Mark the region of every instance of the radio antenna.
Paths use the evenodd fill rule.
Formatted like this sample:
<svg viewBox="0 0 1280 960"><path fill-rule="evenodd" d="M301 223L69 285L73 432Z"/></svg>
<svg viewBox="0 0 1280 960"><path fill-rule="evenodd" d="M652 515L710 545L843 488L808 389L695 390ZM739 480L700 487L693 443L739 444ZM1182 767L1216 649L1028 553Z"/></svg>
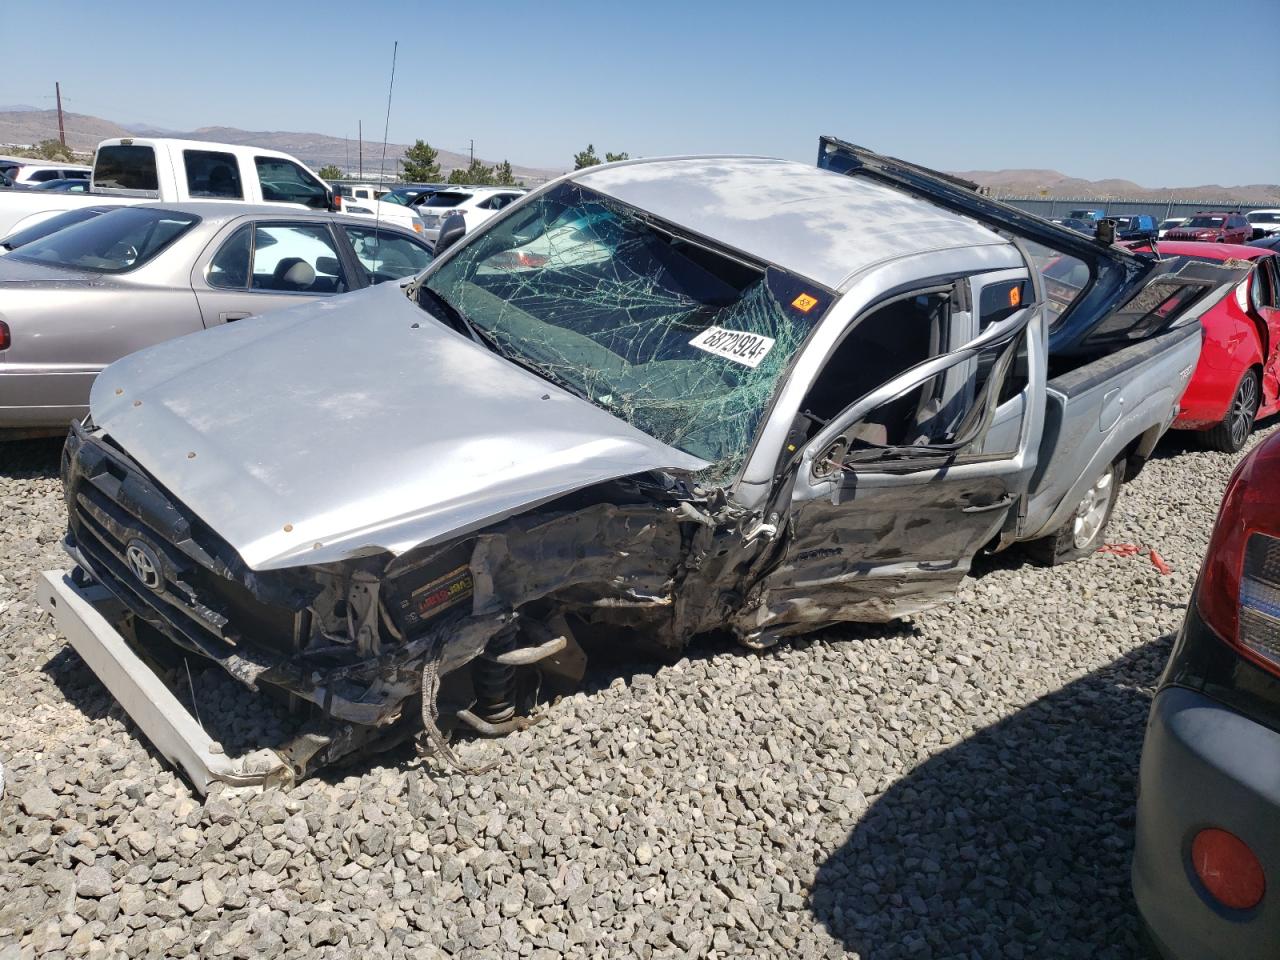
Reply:
<svg viewBox="0 0 1280 960"><path fill-rule="evenodd" d="M380 242L379 234L380 212L381 201L377 198L377 188L383 184L385 175L385 164L387 144L389 129L389 122L394 84L396 61L398 49L398 41L394 41L390 81L388 93L386 115L384 125L384 137L382 145L382 152L378 184L374 189L375 217L375 241Z"/></svg>

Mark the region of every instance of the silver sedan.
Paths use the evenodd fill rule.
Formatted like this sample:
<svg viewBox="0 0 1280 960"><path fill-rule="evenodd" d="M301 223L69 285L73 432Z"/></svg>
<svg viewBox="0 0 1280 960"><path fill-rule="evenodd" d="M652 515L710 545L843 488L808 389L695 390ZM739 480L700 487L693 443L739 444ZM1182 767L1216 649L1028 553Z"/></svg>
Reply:
<svg viewBox="0 0 1280 960"><path fill-rule="evenodd" d="M89 389L99 370L115 360L157 342L322 297L327 297L420 272L431 261L430 247L410 232L361 218L240 203L190 202L177 204L151 203L122 207L30 242L0 260L0 439L64 432L69 421L87 413Z"/></svg>

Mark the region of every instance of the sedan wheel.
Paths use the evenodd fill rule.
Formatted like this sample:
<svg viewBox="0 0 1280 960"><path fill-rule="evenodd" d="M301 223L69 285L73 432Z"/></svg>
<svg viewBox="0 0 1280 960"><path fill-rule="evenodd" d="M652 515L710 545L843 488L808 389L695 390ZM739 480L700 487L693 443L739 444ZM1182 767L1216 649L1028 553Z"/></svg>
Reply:
<svg viewBox="0 0 1280 960"><path fill-rule="evenodd" d="M1242 378L1233 397L1223 420L1219 425L1203 433L1206 447L1234 454L1242 449L1251 434L1259 403L1259 387L1256 373L1250 369Z"/></svg>

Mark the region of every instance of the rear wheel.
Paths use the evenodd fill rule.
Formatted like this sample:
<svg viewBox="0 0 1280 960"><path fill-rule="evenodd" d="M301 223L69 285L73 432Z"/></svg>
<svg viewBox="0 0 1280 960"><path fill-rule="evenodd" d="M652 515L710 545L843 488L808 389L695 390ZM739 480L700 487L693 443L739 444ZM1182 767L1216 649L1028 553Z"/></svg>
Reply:
<svg viewBox="0 0 1280 960"><path fill-rule="evenodd" d="M1200 433L1203 444L1206 448L1234 454L1241 450L1251 434L1259 403L1258 377L1255 371L1249 369L1242 378L1233 397L1223 421L1216 426Z"/></svg>
<svg viewBox="0 0 1280 960"><path fill-rule="evenodd" d="M1029 543L1026 548L1032 560L1042 565L1052 566L1080 559L1096 551L1103 541L1103 535L1118 498L1122 463L1118 462L1110 465L1087 489L1070 517L1054 533Z"/></svg>

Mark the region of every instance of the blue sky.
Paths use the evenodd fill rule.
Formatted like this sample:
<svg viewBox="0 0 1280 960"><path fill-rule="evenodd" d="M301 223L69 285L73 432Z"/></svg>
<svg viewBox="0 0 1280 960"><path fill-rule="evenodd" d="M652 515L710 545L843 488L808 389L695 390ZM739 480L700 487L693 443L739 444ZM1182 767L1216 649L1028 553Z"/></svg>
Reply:
<svg viewBox="0 0 1280 960"><path fill-rule="evenodd" d="M255 2L79 3L63 2L61 15L0 19L0 57L6 80L0 103L52 106L54 80L62 81L66 109L116 120L184 129L216 125L354 136L360 118L368 141L381 139L393 39L401 40L389 138L463 150L474 137L477 156L562 168L584 144L639 155L711 152L757 153L809 160L824 132L943 169L1050 168L1085 178L1121 177L1150 187L1280 181L1280 59L1271 55L1280 27L1280 0L1165 0L1159 4L1087 0L812 2L617 0L474 3L389 2L282 4Z"/></svg>

